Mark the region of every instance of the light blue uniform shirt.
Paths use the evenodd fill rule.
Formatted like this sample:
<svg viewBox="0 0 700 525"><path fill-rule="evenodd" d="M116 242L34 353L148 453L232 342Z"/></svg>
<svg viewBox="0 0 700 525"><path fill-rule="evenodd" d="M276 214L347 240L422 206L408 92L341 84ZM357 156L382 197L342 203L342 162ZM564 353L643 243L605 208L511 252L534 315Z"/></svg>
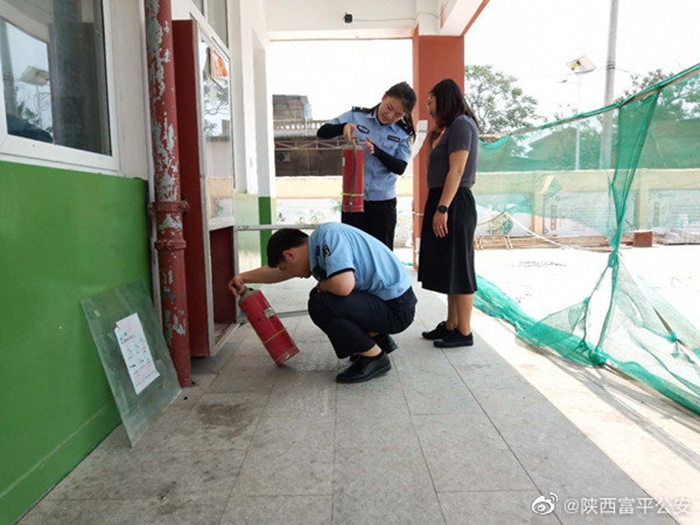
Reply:
<svg viewBox="0 0 700 525"><path fill-rule="evenodd" d="M386 125L382 125L376 116L376 111L366 112L359 109L354 109L328 122L332 124L351 123L356 125L358 129L356 135L358 142L364 142L368 136L375 145L393 157L406 162L410 161L410 135L396 123ZM397 175L389 170L379 159L369 154L365 147L364 166L364 199L370 201L378 201L396 198L396 190L395 186Z"/></svg>
<svg viewBox="0 0 700 525"><path fill-rule="evenodd" d="M411 287L412 281L402 263L384 244L368 234L352 226L338 223L329 223L319 226L309 237L309 256L312 275L319 281L325 279L345 270L354 270L355 290L365 292L376 296L383 300L390 300L400 297Z"/></svg>

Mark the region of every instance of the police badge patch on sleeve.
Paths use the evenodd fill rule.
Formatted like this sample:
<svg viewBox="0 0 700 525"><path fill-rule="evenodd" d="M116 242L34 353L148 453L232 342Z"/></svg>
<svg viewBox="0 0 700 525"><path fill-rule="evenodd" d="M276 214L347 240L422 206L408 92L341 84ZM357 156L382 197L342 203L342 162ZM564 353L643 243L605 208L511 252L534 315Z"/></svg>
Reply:
<svg viewBox="0 0 700 525"><path fill-rule="evenodd" d="M331 251L328 245L323 245L323 251L324 261L328 262L327 261L331 254Z"/></svg>

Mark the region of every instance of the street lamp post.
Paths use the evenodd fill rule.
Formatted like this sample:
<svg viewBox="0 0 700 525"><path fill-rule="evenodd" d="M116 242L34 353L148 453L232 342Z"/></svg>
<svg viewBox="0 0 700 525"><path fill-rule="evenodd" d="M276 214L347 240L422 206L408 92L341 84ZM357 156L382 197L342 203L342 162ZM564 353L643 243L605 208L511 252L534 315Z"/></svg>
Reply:
<svg viewBox="0 0 700 525"><path fill-rule="evenodd" d="M589 73L595 70L597 68L587 56L583 55L567 63L567 66L577 75L578 87L578 106L577 111L580 111L581 97L581 75ZM576 126L575 162L575 170L580 170L580 128L577 121Z"/></svg>
<svg viewBox="0 0 700 525"><path fill-rule="evenodd" d="M618 7L618 0L611 0L610 5L609 30L608 33L608 54L607 58L604 100L604 106L608 106L612 103L614 94L614 80L616 64L616 49L617 29ZM603 127L601 139L600 161L600 167L604 169L610 169L612 154L612 121L613 115L612 111L607 111L603 116Z"/></svg>

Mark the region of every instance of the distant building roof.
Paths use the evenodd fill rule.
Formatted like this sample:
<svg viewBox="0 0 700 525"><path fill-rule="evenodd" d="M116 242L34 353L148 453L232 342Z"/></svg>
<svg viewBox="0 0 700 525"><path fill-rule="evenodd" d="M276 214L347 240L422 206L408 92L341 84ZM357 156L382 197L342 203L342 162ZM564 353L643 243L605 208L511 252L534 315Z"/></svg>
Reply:
<svg viewBox="0 0 700 525"><path fill-rule="evenodd" d="M273 94L273 121L303 121L311 119L311 106L306 95L279 95Z"/></svg>

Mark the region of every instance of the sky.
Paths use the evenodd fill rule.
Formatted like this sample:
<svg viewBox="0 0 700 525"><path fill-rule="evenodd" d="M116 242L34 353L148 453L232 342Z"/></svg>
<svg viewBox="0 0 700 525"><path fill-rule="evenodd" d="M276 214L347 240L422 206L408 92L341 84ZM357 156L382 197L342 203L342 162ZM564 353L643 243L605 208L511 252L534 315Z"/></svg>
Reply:
<svg viewBox="0 0 700 525"><path fill-rule="evenodd" d="M516 78L519 87L538 100L538 113L543 116L543 122L553 120L555 114L565 116L602 107L604 99L610 8L610 0L491 0L465 36L465 60L467 64L493 65L495 69ZM410 40L371 41L289 42L271 42L269 52L269 80L272 93L307 95L312 106L312 117L319 120L331 119L355 106L374 106L389 86L403 80L412 82L412 45ZM700 62L700 0L619 0L614 98L631 88L631 74L641 75L658 68L670 73L677 73ZM591 73L575 75L566 64L584 54L596 67Z"/></svg>

